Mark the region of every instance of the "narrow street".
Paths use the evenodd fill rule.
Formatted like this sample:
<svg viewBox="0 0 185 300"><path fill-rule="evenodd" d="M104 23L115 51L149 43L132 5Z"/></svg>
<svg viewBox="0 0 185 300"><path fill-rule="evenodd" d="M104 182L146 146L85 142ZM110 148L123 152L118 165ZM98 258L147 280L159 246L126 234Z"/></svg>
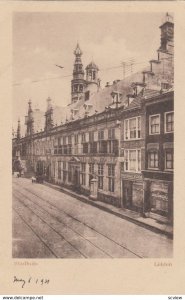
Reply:
<svg viewBox="0 0 185 300"><path fill-rule="evenodd" d="M157 258L161 257L168 258L172 257L172 240L165 236L151 231L85 203L45 185L39 184L32 184L31 180L24 178L13 178L13 245L12 254L14 258Z"/></svg>

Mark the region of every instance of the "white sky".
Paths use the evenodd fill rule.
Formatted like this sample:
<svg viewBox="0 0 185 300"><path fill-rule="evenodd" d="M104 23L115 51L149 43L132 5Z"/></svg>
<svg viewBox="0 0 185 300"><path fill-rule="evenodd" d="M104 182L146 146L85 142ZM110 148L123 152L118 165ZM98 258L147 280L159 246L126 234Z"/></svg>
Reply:
<svg viewBox="0 0 185 300"><path fill-rule="evenodd" d="M70 92L71 76L73 68L74 56L73 52L78 41L83 52L82 59L84 67L93 59L100 69L99 76L103 87L107 81L111 82L116 79L123 79L123 70L120 62L134 57L136 64L132 71L136 71L148 65L148 60L157 57L156 51L160 44L160 26L164 17L164 13L117 13L116 15L112 13L15 13L13 20L13 126L16 130L18 117L21 118L22 128L24 123L24 116L27 114L28 100L32 100L33 106L45 111L46 107L46 100L49 95L52 99L54 104L64 106L70 103ZM34 80L49 78L62 76L56 79L50 79L37 82L30 82ZM64 66L64 69L56 68L55 63Z"/></svg>

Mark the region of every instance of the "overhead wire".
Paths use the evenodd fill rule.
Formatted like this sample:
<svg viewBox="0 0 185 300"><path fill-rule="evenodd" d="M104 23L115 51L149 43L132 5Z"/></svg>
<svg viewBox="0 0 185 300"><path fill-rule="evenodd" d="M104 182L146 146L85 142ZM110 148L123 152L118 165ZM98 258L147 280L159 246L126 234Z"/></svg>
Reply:
<svg viewBox="0 0 185 300"><path fill-rule="evenodd" d="M69 75L59 76L43 78L41 79L36 79L26 82L22 81L24 82L13 83L13 86L19 86L25 84L31 84L44 81L48 80L59 79L59 78L61 79L70 77L74 76L71 74ZM114 69L118 68L122 68L122 65L118 65L120 66L115 66L101 69L98 71L105 71ZM148 61L139 62L135 63L129 62L131 61L127 61L126 63L126 67L130 67L130 64L132 63L133 67L135 65L146 63Z"/></svg>

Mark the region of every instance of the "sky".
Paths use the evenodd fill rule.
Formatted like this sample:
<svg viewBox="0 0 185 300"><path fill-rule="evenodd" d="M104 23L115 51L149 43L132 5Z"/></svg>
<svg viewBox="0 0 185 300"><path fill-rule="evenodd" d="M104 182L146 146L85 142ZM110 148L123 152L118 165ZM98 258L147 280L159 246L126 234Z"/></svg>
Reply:
<svg viewBox="0 0 185 300"><path fill-rule="evenodd" d="M27 113L29 99L32 99L32 108L38 108L44 111L46 110L46 99L50 96L54 105L65 106L70 103L71 83L74 59L74 50L78 41L83 52L82 61L84 68L92 59L99 67L99 77L101 80L101 86L104 87L107 82L111 82L116 79L123 79L123 69L121 63L133 59L135 63L132 68L133 73L148 65L148 61L153 58L157 58L156 50L160 47L160 31L159 27L164 19L164 12L160 13L89 13L36 12L15 12L13 19L13 126L16 131L18 118L20 118L23 128L24 121L24 117ZM131 68L126 68L126 76L131 75ZM54 64L58 64L64 67L63 69L57 68Z"/></svg>

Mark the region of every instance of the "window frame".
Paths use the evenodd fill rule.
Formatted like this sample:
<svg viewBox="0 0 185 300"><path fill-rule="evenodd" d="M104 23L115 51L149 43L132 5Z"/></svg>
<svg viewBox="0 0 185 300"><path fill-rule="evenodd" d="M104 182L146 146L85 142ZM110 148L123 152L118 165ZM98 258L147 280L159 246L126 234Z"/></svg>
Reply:
<svg viewBox="0 0 185 300"><path fill-rule="evenodd" d="M173 113L173 118L174 116L174 111L167 111L169 112L165 112L164 115L164 132L165 134L169 133L173 133L174 132L174 127L173 129L173 131L167 131L167 122L166 124L167 118L166 119L167 114L169 114ZM174 126L174 119L173 121L173 126Z"/></svg>
<svg viewBox="0 0 185 300"><path fill-rule="evenodd" d="M141 154L141 149L139 148L133 149L134 148L130 149L124 149L124 170L125 172L136 173L141 173L141 161L142 163ZM135 151L136 156L134 157L136 157L135 162L136 166L135 171L130 169L130 153L131 151ZM126 165L127 163L127 167L126 169Z"/></svg>
<svg viewBox="0 0 185 300"><path fill-rule="evenodd" d="M165 165L164 163L165 167L165 171L169 171L173 172L174 168L174 150L173 148L169 148L165 149L165 156L164 154L165 161ZM167 152L171 152L172 156L172 161L171 159L172 165L173 167L171 168L167 168Z"/></svg>
<svg viewBox="0 0 185 300"><path fill-rule="evenodd" d="M159 114L155 114L153 115L149 115L149 135L160 135L161 131L161 115ZM151 121L152 117L156 117L157 115L159 118L159 132L157 133L152 133L151 130Z"/></svg>
<svg viewBox="0 0 185 300"><path fill-rule="evenodd" d="M99 163L98 166L98 189L99 189L103 190L104 182L103 177L104 179L104 164L103 163Z"/></svg>
<svg viewBox="0 0 185 300"><path fill-rule="evenodd" d="M125 141L132 140L140 140L141 138L141 116L136 116L134 117L128 118L124 120L124 139ZM136 121L136 137L133 137L132 139L130 132L131 132L130 127L130 121L135 119ZM140 131L140 135L139 133Z"/></svg>
<svg viewBox="0 0 185 300"><path fill-rule="evenodd" d="M95 135L95 131L89 131L89 142L94 142L95 138L94 139Z"/></svg>
<svg viewBox="0 0 185 300"><path fill-rule="evenodd" d="M149 152L147 154L148 164L148 169L153 170L159 170L159 150L157 149L151 149L147 151ZM156 167L151 167L150 164L150 156L152 153L157 154L158 160L158 166Z"/></svg>
<svg viewBox="0 0 185 300"><path fill-rule="evenodd" d="M100 141L104 140L104 130L102 129L100 130L98 130L98 141Z"/></svg>
<svg viewBox="0 0 185 300"><path fill-rule="evenodd" d="M107 164L108 170L108 177L107 175L108 181L108 191L114 193L115 191L115 185L116 171L115 173L116 165L114 164L109 163Z"/></svg>
<svg viewBox="0 0 185 300"><path fill-rule="evenodd" d="M81 141L82 143L86 143L86 132L82 132L81 135Z"/></svg>
<svg viewBox="0 0 185 300"><path fill-rule="evenodd" d="M115 140L116 138L116 131L115 127L111 128L108 128L108 140Z"/></svg>
<svg viewBox="0 0 185 300"><path fill-rule="evenodd" d="M74 135L74 143L75 145L79 144L79 134L77 133L75 134Z"/></svg>
<svg viewBox="0 0 185 300"><path fill-rule="evenodd" d="M88 154L89 152L89 143L87 142L85 142L81 145L83 145L82 148L83 155L84 154Z"/></svg>
<svg viewBox="0 0 185 300"><path fill-rule="evenodd" d="M58 167L57 165L58 175L58 179L61 180L62 178L62 161L58 161Z"/></svg>
<svg viewBox="0 0 185 300"><path fill-rule="evenodd" d="M81 163L81 175L82 185L85 186L86 186L86 162L82 162L84 163Z"/></svg>

